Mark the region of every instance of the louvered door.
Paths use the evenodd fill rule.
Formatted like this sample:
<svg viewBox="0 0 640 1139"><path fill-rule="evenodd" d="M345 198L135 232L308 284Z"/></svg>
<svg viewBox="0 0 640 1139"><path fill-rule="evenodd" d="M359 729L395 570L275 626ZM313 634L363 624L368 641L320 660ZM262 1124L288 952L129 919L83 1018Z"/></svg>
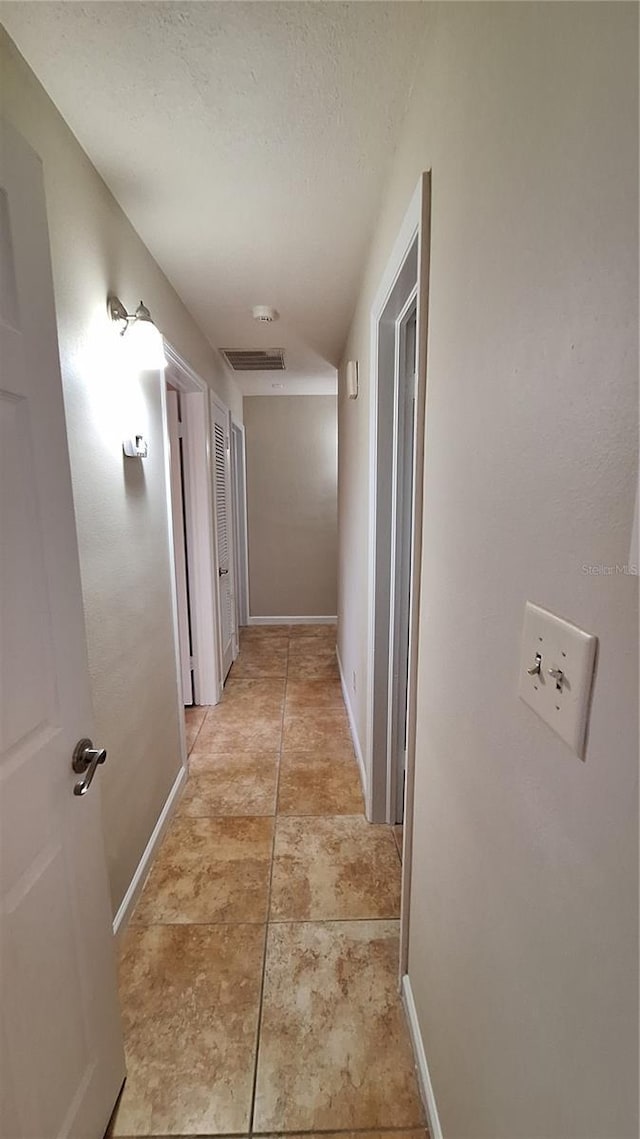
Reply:
<svg viewBox="0 0 640 1139"><path fill-rule="evenodd" d="M234 583L232 551L233 547L232 520L230 485L230 435L228 410L212 396L212 440L215 520L219 606L218 604L222 666L222 674L225 679L234 660L235 621L234 616Z"/></svg>

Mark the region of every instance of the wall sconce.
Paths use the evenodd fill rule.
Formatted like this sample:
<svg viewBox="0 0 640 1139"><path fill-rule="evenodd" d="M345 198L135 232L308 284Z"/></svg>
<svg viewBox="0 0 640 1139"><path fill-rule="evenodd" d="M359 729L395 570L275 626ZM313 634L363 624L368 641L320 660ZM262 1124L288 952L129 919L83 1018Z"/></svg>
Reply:
<svg viewBox="0 0 640 1139"><path fill-rule="evenodd" d="M107 307L111 320L121 325L120 333L123 337L127 333L127 343L133 357L134 366L140 371L149 370L164 370L168 363L165 356L162 335L154 323L147 307L141 301L134 314L129 314L117 296L110 295L107 299Z"/></svg>
<svg viewBox="0 0 640 1139"><path fill-rule="evenodd" d="M346 385L348 398L354 400L358 398L359 388L359 366L357 360L348 360L346 370Z"/></svg>

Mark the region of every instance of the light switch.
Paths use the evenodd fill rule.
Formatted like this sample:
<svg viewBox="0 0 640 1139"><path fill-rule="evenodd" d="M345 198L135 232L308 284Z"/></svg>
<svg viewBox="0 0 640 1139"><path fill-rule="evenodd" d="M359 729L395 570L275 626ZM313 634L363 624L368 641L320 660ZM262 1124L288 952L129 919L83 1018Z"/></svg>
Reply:
<svg viewBox="0 0 640 1139"><path fill-rule="evenodd" d="M518 694L570 747L578 756L583 757L595 661L597 638L531 602L527 602L525 608Z"/></svg>

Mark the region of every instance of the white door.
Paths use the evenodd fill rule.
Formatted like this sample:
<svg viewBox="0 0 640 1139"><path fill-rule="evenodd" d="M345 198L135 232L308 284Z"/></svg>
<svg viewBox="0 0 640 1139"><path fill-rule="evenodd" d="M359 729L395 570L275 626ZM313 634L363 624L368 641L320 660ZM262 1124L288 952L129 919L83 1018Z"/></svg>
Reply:
<svg viewBox="0 0 640 1139"><path fill-rule="evenodd" d="M193 704L193 682L191 660L191 640L186 539L183 485L183 464L182 445L183 433L181 417L181 395L174 389L167 387L167 423L170 453L171 510L178 623L178 633L180 656L182 697L184 706Z"/></svg>
<svg viewBox="0 0 640 1139"><path fill-rule="evenodd" d="M111 916L101 828L99 789L101 766L87 795L74 795L74 786L84 777L72 771L72 754L79 739L93 736L93 728L77 548L60 374L42 171L39 160L16 132L0 123L0 710L0 888L1 1056L0 1134L8 1139L101 1139L125 1074L116 984Z"/></svg>
<svg viewBox="0 0 640 1139"><path fill-rule="evenodd" d="M212 423L214 466L213 473L218 585L218 606L223 680L227 675L234 660L235 618L232 548L233 539L230 482L230 445L229 412L218 400L212 397Z"/></svg>

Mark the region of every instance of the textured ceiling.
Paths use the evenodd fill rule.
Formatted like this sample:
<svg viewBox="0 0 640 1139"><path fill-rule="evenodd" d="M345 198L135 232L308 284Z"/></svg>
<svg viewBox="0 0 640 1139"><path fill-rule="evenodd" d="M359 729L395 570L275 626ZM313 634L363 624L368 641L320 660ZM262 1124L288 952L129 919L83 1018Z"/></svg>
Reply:
<svg viewBox="0 0 640 1139"><path fill-rule="evenodd" d="M285 347L287 372L253 376L240 384L246 392L271 391L274 382L303 386L314 381L332 382L353 309L370 236L413 79L428 6L410 2L182 2L11 3L0 4L1 20L213 346L226 348ZM258 303L276 306L282 317L274 326L257 326L248 310Z"/></svg>

